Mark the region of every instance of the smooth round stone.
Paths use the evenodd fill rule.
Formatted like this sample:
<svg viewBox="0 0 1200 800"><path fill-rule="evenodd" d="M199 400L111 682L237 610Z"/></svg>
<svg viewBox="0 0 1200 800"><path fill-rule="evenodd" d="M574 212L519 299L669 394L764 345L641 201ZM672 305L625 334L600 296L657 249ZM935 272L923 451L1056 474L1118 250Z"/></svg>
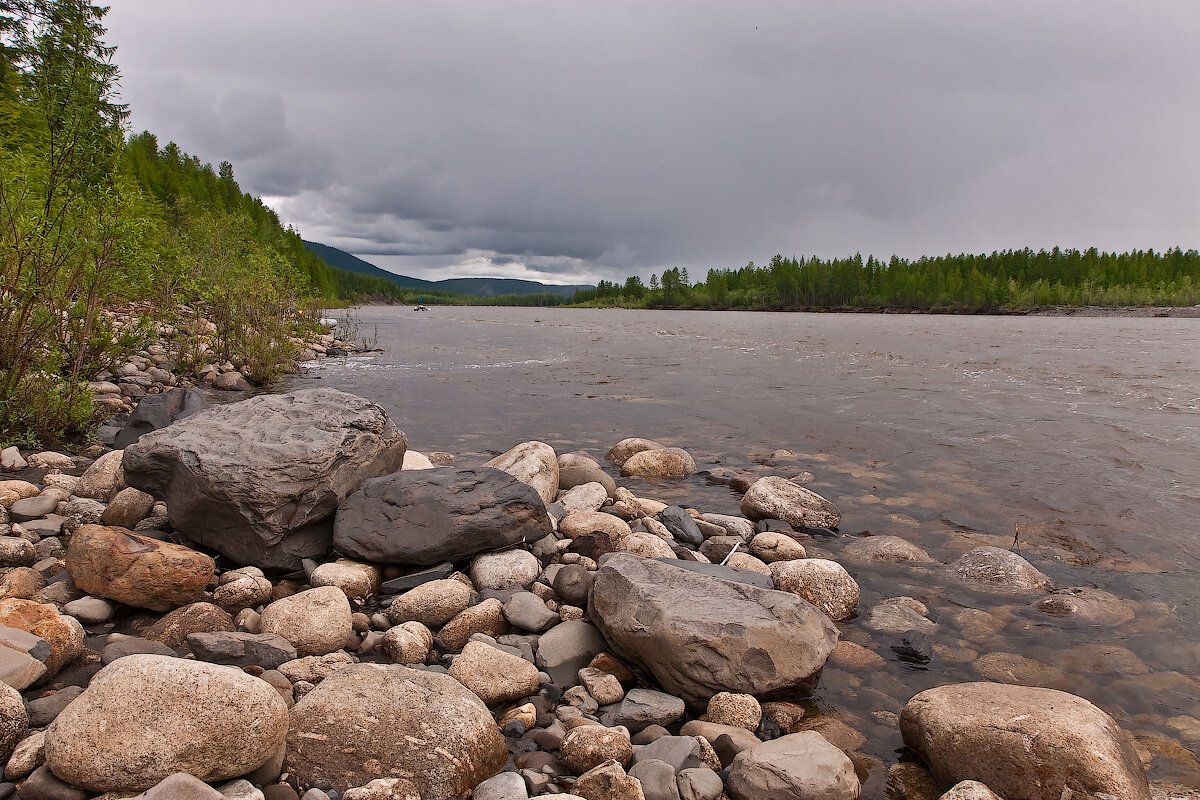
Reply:
<svg viewBox="0 0 1200 800"><path fill-rule="evenodd" d="M400 664L423 664L433 643L433 633L420 622L410 621L388 629L383 635L380 645L393 662Z"/></svg>
<svg viewBox="0 0 1200 800"><path fill-rule="evenodd" d="M612 760L623 766L628 764L633 754L629 733L624 727L608 728L598 725L584 725L570 729L564 738L559 749L563 761L573 774L580 775L607 761Z"/></svg>
<svg viewBox="0 0 1200 800"><path fill-rule="evenodd" d="M762 715L762 710L757 699L751 695L720 692L710 699L707 708L708 720L714 723L740 727L752 732L757 731Z"/></svg>
<svg viewBox="0 0 1200 800"><path fill-rule="evenodd" d="M793 538L779 532L767 531L756 535L749 544L750 553L768 564L779 561L787 561L805 558L807 554L803 546Z"/></svg>
<svg viewBox="0 0 1200 800"><path fill-rule="evenodd" d="M488 553L478 556L472 561L469 574L476 588L481 591L487 589L502 589L527 586L537 579L542 567L536 556L524 549L514 549L495 553Z"/></svg>
<svg viewBox="0 0 1200 800"><path fill-rule="evenodd" d="M110 619L114 612L114 606L104 599L89 596L70 602L63 606L63 612L74 617L84 624L89 625L104 623Z"/></svg>
<svg viewBox="0 0 1200 800"><path fill-rule="evenodd" d="M541 598L530 592L517 592L504 605L504 615L513 626L520 629L537 633L544 632L560 621L559 614L549 609Z"/></svg>

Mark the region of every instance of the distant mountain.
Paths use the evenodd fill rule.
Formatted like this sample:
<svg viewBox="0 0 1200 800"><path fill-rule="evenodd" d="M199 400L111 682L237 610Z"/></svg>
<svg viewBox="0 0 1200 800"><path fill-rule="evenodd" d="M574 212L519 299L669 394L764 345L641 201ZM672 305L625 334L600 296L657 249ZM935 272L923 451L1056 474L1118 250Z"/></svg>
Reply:
<svg viewBox="0 0 1200 800"><path fill-rule="evenodd" d="M435 288L435 283L396 274L377 267L351 254L336 248L319 243L304 240L303 244L309 251L320 257L329 265L351 272L365 274L386 279L391 281L400 287L430 289Z"/></svg>
<svg viewBox="0 0 1200 800"><path fill-rule="evenodd" d="M492 297L508 294L536 294L551 293L569 297L578 290L595 289L594 285L552 285L534 281L504 278L460 278L431 281L422 280L389 272L342 250L316 242L304 241L305 247L331 265L344 270L385 278L401 287L431 290L439 290L485 297Z"/></svg>

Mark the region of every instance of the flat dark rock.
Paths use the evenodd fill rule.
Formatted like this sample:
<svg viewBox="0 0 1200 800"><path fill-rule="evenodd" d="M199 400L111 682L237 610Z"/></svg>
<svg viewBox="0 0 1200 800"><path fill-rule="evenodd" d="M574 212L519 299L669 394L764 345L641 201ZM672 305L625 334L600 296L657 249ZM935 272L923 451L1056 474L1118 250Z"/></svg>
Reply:
<svg viewBox="0 0 1200 800"><path fill-rule="evenodd" d="M148 395L142 398L124 426L114 438L114 448L123 449L137 441L142 435L166 427L179 419L206 409L209 405L203 394L197 388L176 388L157 395Z"/></svg>
<svg viewBox="0 0 1200 800"><path fill-rule="evenodd" d="M429 565L447 561L454 562L482 553L540 539L551 533L551 523L541 499L533 488L499 469L484 467L463 469L406 470L366 481L339 506L334 525L333 548L345 556L380 564Z"/></svg>

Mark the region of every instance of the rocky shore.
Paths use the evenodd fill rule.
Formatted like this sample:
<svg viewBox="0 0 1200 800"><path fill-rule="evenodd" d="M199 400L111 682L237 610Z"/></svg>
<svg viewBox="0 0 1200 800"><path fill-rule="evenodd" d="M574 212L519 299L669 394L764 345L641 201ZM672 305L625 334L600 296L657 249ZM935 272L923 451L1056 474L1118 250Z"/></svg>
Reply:
<svg viewBox="0 0 1200 800"><path fill-rule="evenodd" d="M40 798L521 799L537 796L667 799L858 798L878 762L860 752L862 732L804 707L828 664L870 686L885 662L918 666L932 659L929 611L917 598L900 595L863 610L856 575L895 563L921 564L974 589L1026 596L1046 614L1087 616L1118 613L1102 592L1050 593L1046 576L1010 550L980 546L945 566L899 536L867 536L828 559L817 539L842 523L837 506L791 479L709 472L743 496L739 516L657 502L622 485L667 486L698 469L687 450L626 438L599 458L526 441L483 464L459 464L451 454L410 452L405 434L373 403L329 388L260 396L179 415L187 389L163 392L162 414L141 413L115 436L121 446L85 460L56 453L3 453L12 478L0 481L0 758L5 767L0 797ZM898 713L879 711L871 724L899 730L909 754L887 770L887 797L902 799L1166 798L1166 789L1148 785L1134 742L1106 712L1069 692L1028 684L1011 658L993 658L980 681L942 685L899 700ZM877 636L865 645L845 640L839 626L853 617Z"/></svg>

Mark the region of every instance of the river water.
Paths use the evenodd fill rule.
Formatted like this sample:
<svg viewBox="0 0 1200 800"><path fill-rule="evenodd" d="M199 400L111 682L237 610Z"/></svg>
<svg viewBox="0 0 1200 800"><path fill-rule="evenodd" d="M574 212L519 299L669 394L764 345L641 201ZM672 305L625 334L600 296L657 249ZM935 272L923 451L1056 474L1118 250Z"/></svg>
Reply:
<svg viewBox="0 0 1200 800"><path fill-rule="evenodd" d="M436 307L421 314L404 307L368 307L355 312L359 337L375 338L384 352L310 365L294 386L330 385L380 402L419 452L450 451L462 465L474 465L525 440L540 439L561 452L584 450L599 459L619 439L637 435L689 450L702 471L716 467L796 477L842 509L840 535L815 539L809 554L836 556L845 543L864 535L894 534L920 545L943 564L980 545L1014 548L1062 587L1088 587L1112 593L1124 611L1102 625L1081 623L1032 609L1032 597L976 593L957 587L936 566L847 566L862 588L861 614L883 599L904 595L922 600L937 624L934 659L924 667L897 660L889 647L899 636L867 630L857 619L838 624L844 638L877 650L885 666L860 672L827 665L817 696L807 703L811 717L838 720L865 736L866 797L883 797L886 767L904 756L893 716L914 693L944 682L981 679L981 665L997 654L1021 682L1072 690L1099 704L1135 736L1152 777L1200 786L1200 606L1196 599L1200 557L1200 319L993 317ZM639 479L621 481L640 495L718 513L738 513L739 494L699 476L652 485Z"/></svg>

